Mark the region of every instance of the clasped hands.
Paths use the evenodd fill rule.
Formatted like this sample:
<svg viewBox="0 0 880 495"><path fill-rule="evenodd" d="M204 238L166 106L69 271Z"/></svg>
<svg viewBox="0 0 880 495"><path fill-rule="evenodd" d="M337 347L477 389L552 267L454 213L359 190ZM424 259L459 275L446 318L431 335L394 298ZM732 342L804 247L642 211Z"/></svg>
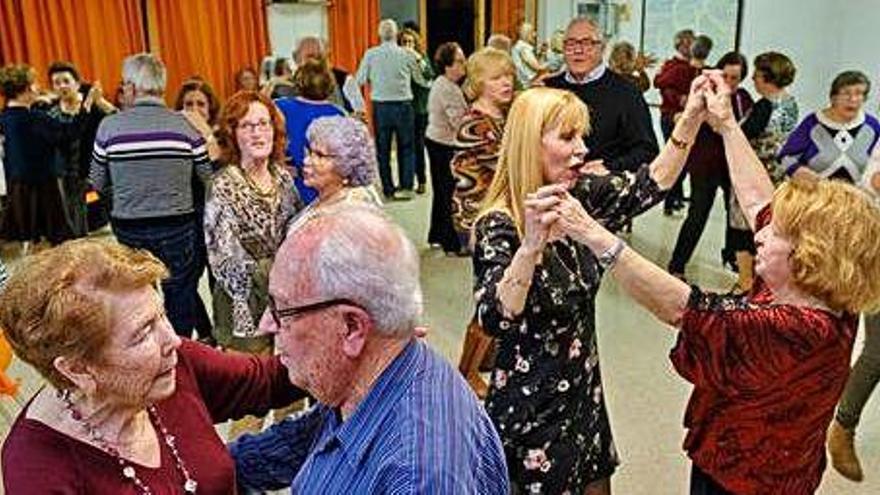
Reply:
<svg viewBox="0 0 880 495"><path fill-rule="evenodd" d="M732 108L731 99L732 90L724 80L722 70L705 70L692 83L682 116L692 122L706 122L719 134L738 127Z"/></svg>
<svg viewBox="0 0 880 495"><path fill-rule="evenodd" d="M533 193L527 195L524 204L525 228L523 245L532 252L540 253L547 244L563 238L568 237L578 242L589 245L591 237L601 233L606 230L587 213L579 201L568 192L566 184L561 183L543 186Z"/></svg>

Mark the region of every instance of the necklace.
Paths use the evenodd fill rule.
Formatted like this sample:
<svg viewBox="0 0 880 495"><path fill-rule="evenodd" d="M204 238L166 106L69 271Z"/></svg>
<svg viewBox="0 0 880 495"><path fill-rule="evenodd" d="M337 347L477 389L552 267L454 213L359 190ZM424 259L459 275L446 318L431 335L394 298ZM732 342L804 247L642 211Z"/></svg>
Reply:
<svg viewBox="0 0 880 495"><path fill-rule="evenodd" d="M265 188L261 187L251 176L249 172L242 167L239 168L246 183L255 193L258 197L273 200L277 197L278 187L277 189L276 178L273 165L268 165L267 171L268 171L270 179L270 184Z"/></svg>
<svg viewBox="0 0 880 495"><path fill-rule="evenodd" d="M89 439L114 458L120 466L123 477L135 484L143 494L149 495L153 493L150 489L138 476L133 464L122 458L118 450L110 444L96 428L83 419L82 415L75 407L71 399L69 390L58 390L55 395L62 401L71 419L79 425L85 432ZM147 409L150 419L159 430L162 438L169 449L175 462L176 467L183 477L185 481L183 485L184 492L188 494L195 494L198 484L196 480L192 478L181 457L176 445L176 438L168 432L161 420L157 410L154 405L149 405Z"/></svg>

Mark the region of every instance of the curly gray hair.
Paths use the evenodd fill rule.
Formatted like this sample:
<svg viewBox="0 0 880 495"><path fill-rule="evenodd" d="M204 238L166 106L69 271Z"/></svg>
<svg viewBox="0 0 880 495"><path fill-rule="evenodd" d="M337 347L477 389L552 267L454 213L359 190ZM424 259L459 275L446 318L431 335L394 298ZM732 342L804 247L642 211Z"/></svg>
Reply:
<svg viewBox="0 0 880 495"><path fill-rule="evenodd" d="M309 143L321 143L334 158L334 165L337 173L353 187L370 185L374 181L377 169L376 154L373 140L365 124L355 118L338 116L318 117L309 126L306 132L306 136Z"/></svg>

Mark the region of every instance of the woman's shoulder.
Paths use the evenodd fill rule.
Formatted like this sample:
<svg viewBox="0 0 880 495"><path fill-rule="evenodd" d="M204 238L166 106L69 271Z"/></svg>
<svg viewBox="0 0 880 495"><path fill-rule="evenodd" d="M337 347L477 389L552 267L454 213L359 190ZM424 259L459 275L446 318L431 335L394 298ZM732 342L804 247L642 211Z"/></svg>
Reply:
<svg viewBox="0 0 880 495"><path fill-rule="evenodd" d="M475 231L484 232L495 230L510 230L515 232L515 223L510 212L508 210L500 208L491 208L479 214L474 226Z"/></svg>
<svg viewBox="0 0 880 495"><path fill-rule="evenodd" d="M6 491L10 493L43 493L38 487L54 488L74 483L78 478L75 467L82 453L78 447L89 448L86 444L76 441L39 420L26 418L28 409L25 407L14 422L4 442L2 449L2 468ZM51 470L46 470L46 466L52 466Z"/></svg>

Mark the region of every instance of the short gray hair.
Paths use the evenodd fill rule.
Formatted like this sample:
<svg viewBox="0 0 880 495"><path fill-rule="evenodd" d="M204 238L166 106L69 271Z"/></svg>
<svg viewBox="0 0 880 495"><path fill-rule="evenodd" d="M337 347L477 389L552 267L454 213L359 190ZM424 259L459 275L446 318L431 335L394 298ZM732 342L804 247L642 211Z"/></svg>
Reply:
<svg viewBox="0 0 880 495"><path fill-rule="evenodd" d="M378 332L388 337L405 338L411 337L422 313L423 299L420 283L419 258L417 250L402 229L377 208L364 205L342 204L324 209L292 235L296 236L311 231L320 236L305 269L310 270L315 284L313 288L322 299L346 298L362 306L371 316Z"/></svg>
<svg viewBox="0 0 880 495"><path fill-rule="evenodd" d="M565 32L567 36L569 30L570 30L575 26L581 24L586 24L590 26L597 32L600 39L604 41L604 32L602 27L597 20L591 17L587 16L580 15L575 17L570 20L566 27Z"/></svg>
<svg viewBox="0 0 880 495"><path fill-rule="evenodd" d="M306 137L310 143L319 142L328 148L329 154L333 155L335 170L349 185L354 187L371 185L375 178L377 169L376 154L373 141L365 124L355 118L338 116L329 116L316 118L307 128Z"/></svg>
<svg viewBox="0 0 880 495"><path fill-rule="evenodd" d="M385 42L389 41L396 40L398 31L397 23L392 19L388 18L380 21L378 28L378 34L381 41Z"/></svg>
<svg viewBox="0 0 880 495"><path fill-rule="evenodd" d="M486 47L490 47L504 51L510 54L511 50L512 40L507 35L498 33L493 33L488 39L486 43Z"/></svg>
<svg viewBox="0 0 880 495"><path fill-rule="evenodd" d="M167 75L165 66L156 56L150 53L139 53L128 57L123 61L122 72L122 78L124 82L134 85L136 94L160 96L165 93L167 81Z"/></svg>

